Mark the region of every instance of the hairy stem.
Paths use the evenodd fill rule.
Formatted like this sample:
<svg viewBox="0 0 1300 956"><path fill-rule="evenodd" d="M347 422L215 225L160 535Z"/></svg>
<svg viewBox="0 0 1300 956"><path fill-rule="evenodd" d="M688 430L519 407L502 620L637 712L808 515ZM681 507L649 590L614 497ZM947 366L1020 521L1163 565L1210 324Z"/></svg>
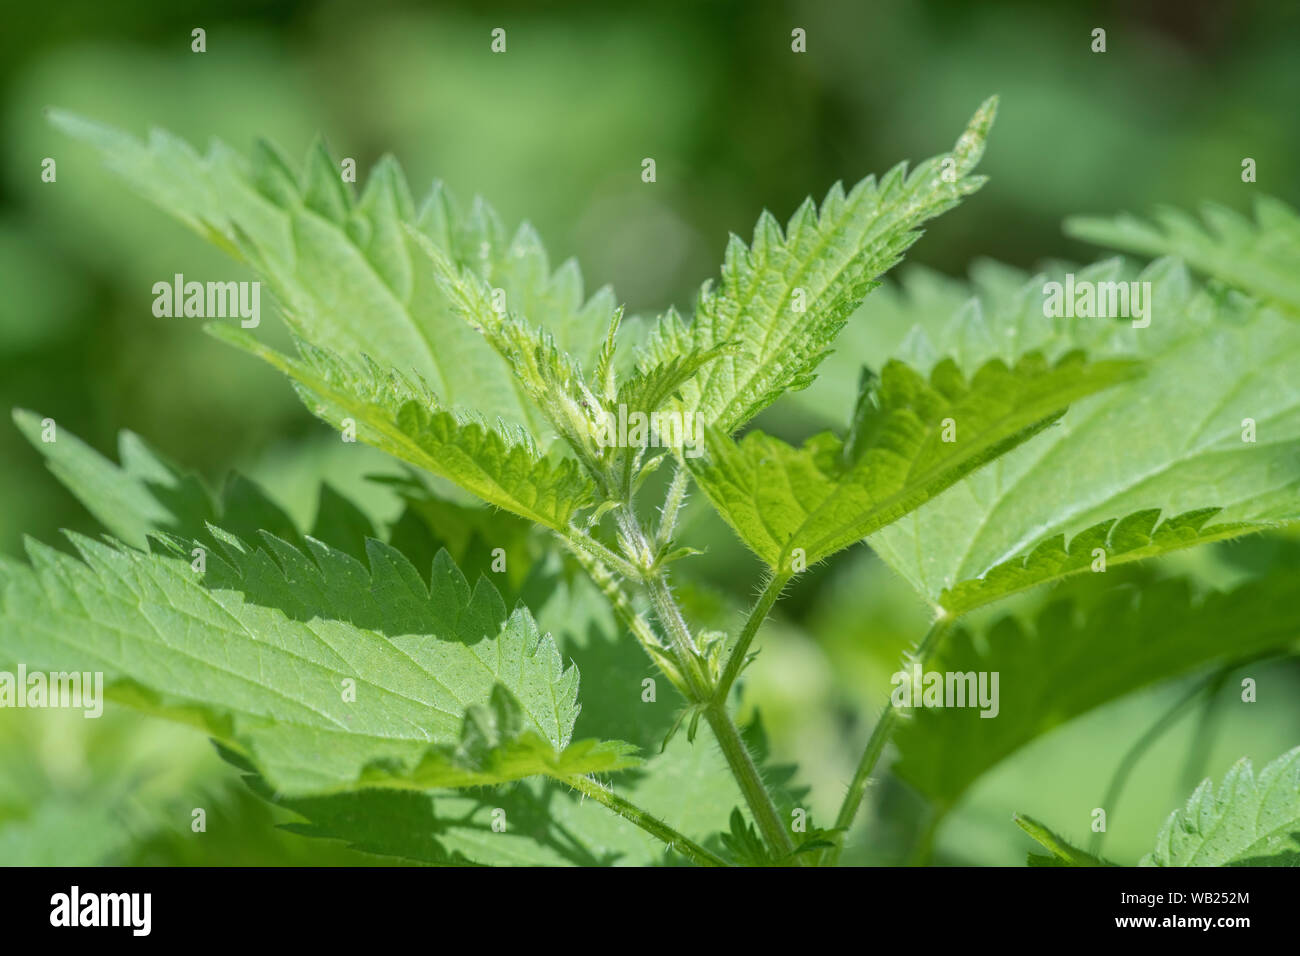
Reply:
<svg viewBox="0 0 1300 956"><path fill-rule="evenodd" d="M719 867L727 865L725 861L658 819L589 778L581 775L555 775L555 779L576 789L633 823L700 866Z"/></svg>
<svg viewBox="0 0 1300 956"><path fill-rule="evenodd" d="M670 639L675 658L687 684L687 694L691 702L702 706L702 712L709 723L732 772L760 829L773 851L785 859L793 853L793 844L781 821L773 799L763 783L754 762L724 704L716 699L715 690L671 590L664 569L653 565L653 554L645 535L630 505L623 505L614 512L631 561L643 561L641 579L645 585L657 618Z"/></svg>
<svg viewBox="0 0 1300 956"><path fill-rule="evenodd" d="M704 710L704 714L766 841L783 858L792 858L794 845L780 818L774 802L762 781L755 764L737 728L721 702L714 700Z"/></svg>
<svg viewBox="0 0 1300 956"><path fill-rule="evenodd" d="M639 563L638 577L644 585L656 615L674 651L678 666L687 685L689 698L693 703L708 700L710 683L703 670L698 651L679 608L671 593L666 576L662 569L653 567L654 557L646 536L630 505L624 505L615 510L615 516L630 560Z"/></svg>
<svg viewBox="0 0 1300 956"><path fill-rule="evenodd" d="M770 612L781 592L792 576L789 572L777 573L770 579L749 615L729 656L723 672L714 693L714 700L724 704L732 686L744 666L748 650L759 628Z"/></svg>
<svg viewBox="0 0 1300 956"><path fill-rule="evenodd" d="M618 581L605 565L586 551L578 548L572 548L572 552L589 577L605 597L619 619L635 637L651 659L683 695L690 697L685 678L643 615L634 607Z"/></svg>
<svg viewBox="0 0 1300 956"><path fill-rule="evenodd" d="M899 712L893 707L892 698L886 705L870 736L834 825L838 830L833 847L823 852L821 863L833 866L838 860L849 828L855 819L865 795L868 780L899 721ZM935 650L939 642L951 627L954 619L944 613L934 621L915 651L913 656L923 667Z"/></svg>
<svg viewBox="0 0 1300 956"><path fill-rule="evenodd" d="M689 696L693 703L707 701L711 695L711 684L688 628L663 574L657 573L646 579L646 586L657 618L670 639L678 664L689 687Z"/></svg>
<svg viewBox="0 0 1300 956"><path fill-rule="evenodd" d="M588 534L572 528L567 532L559 534L560 539L576 554L584 554L615 570L626 578L635 580L638 576L638 570L628 561Z"/></svg>

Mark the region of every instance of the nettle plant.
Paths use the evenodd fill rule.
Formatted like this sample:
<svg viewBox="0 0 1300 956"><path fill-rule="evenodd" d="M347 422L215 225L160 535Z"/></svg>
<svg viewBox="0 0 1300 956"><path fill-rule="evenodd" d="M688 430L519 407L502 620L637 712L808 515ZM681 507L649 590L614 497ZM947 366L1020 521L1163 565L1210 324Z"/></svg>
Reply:
<svg viewBox="0 0 1300 956"><path fill-rule="evenodd" d="M325 487L314 528L300 529L253 484L236 476L216 495L128 432L115 465L38 415L17 412L18 425L111 535L101 541L73 535L74 556L32 542L29 562L0 562L1 658L46 670L103 670L116 700L204 728L260 794L300 815L299 832L344 840L369 852L429 863L835 864L886 747L898 747L894 772L933 806L924 842L977 779L1007 756L1072 717L1158 681L1288 652L1300 625L1292 568L1263 572L1227 592L1205 592L1174 576L1122 577L1125 563L1300 520L1300 218L1277 202L1260 204L1258 224L1211 209L1207 228L1186 216L1071 224L1079 234L1148 254L1176 253L1211 279L1198 287L1181 260L1103 261L1068 278L1103 289L1148 282L1144 322L1076 309L1045 316L1044 278L984 264L968 288L925 278L859 306L931 220L972 193L996 102L982 105L951 152L803 203L784 228L764 212L748 245L732 236L718 282L704 285L690 320L671 310L633 343L609 289L585 298L575 264L554 270L529 226L509 236L484 202L463 209L439 186L417 207L395 161L382 159L358 197L324 148L314 147L300 175L268 145L247 160L217 143L205 157L163 132L145 142L76 117L55 113L56 125L94 146L133 187L250 267L271 290L297 347L287 355L231 321L209 331L283 371L315 416L408 465L402 517L381 535L357 507ZM934 609L909 664L947 674L1001 673L997 719L971 709L888 706L874 727L835 820L810 821L790 767L772 766L758 720L737 727L737 680L756 657L756 637L783 591L805 570L864 540ZM1294 861L1300 849L1300 749L1255 775L1246 761L1170 817L1148 861L1163 865ZM729 616L687 589L693 549L678 538L678 518L693 485L767 568L752 610L728 631L714 625ZM780 396L809 387L841 384L848 421L797 446L747 426ZM1030 620L967 615L1023 591L1067 579L1088 580ZM1026 816L1021 825L1052 852L1036 862L1101 863Z"/></svg>

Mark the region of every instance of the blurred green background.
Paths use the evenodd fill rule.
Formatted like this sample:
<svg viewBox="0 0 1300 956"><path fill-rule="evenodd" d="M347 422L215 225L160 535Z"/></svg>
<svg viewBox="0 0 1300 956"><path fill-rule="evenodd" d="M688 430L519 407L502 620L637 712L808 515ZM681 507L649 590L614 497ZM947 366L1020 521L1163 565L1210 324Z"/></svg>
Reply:
<svg viewBox="0 0 1300 956"><path fill-rule="evenodd" d="M1244 211L1256 188L1300 205L1294 158L1300 154L1300 9L1275 2L979 3L903 0L870 2L584 4L232 3L198 11L159 0L113 4L71 0L9 7L0 47L0 404L35 409L110 455L123 427L216 483L233 466L261 481L299 521L309 522L321 478L356 496L378 521L394 516L395 498L362 476L387 468L381 458L347 454L303 409L277 374L199 333L194 324L152 317L152 283L180 271L193 278L241 278L228 260L136 197L44 121L45 107L60 106L141 134L157 124L202 147L215 136L244 152L261 136L300 156L317 131L363 171L386 151L397 155L416 189L437 175L462 197L482 192L512 225L526 218L540 229L555 262L576 255L591 289L609 282L634 314L650 316L671 303L688 307L701 281L715 275L728 231L746 235L763 207L785 219L805 195L947 149L979 101L996 91L1003 101L984 166L991 184L932 227L908 258L958 278L981 255L1029 268L1048 258L1093 259L1099 253L1062 237L1065 215L1214 200ZM5 713L0 730L6 774L0 784L0 863L8 828L40 828L45 809L74 806L88 828L76 848L49 843L49 862L331 862L361 858L273 831L274 815L244 793L196 734L121 714L92 723ZM778 750L821 795L814 816L830 816L899 651L924 628L924 609L862 548L802 582L783 609L749 687ZM1110 739L1150 723L1182 690L1167 687L1099 711L1021 752L985 781L939 837L938 861L1022 862L1026 843L1009 823L1010 810L1052 807L1056 819L1086 819L1119 756ZM60 528L98 530L6 420L0 428L0 553L21 554L23 534L53 542ZM1195 724L1186 720L1135 776L1107 846L1117 858L1136 859L1186 789L1181 759ZM1221 725L1204 769L1217 774L1244 752L1264 761L1300 740L1300 716L1287 708L1245 726ZM742 603L752 594L754 565L708 515L696 510L686 533L711 544L699 567L712 587ZM184 838L195 792L210 792L237 836L196 847ZM910 811L907 796L886 786L879 797L891 809L877 845L858 859L895 860L889 836ZM798 433L818 424L803 405L789 404L773 416L778 428ZM1179 559L1212 584L1227 580L1218 553ZM129 819L115 806L112 828L96 823L112 792L129 794ZM1258 161L1259 186L1241 184L1242 157ZM492 28L507 29L508 55L489 53ZM1092 28L1106 28L1108 52L1090 52ZM192 28L206 29L207 53L190 52ZM41 182L42 158L57 159L57 183ZM656 159L657 183L640 182L642 158ZM791 53L792 28L807 31L807 53Z"/></svg>

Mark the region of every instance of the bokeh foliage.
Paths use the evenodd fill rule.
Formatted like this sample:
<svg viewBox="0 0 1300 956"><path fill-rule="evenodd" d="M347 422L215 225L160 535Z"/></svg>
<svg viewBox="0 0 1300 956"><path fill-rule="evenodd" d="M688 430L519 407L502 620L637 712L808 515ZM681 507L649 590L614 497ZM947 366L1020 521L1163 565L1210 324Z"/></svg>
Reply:
<svg viewBox="0 0 1300 956"><path fill-rule="evenodd" d="M908 260L960 278L979 256L1031 269L1045 260L1096 256L1059 229L1065 216L1214 201L1245 211L1254 195L1239 178L1242 157L1257 160L1261 189L1300 206L1300 188L1289 174L1300 148L1300 13L1271 1L1078 4L923 2L669 2L612 10L608 4L463 4L233 3L199 14L154 0L112 5L78 1L10 9L0 44L0 404L37 409L107 453L125 427L218 485L232 466L257 478L302 527L310 526L322 477L362 504L378 525L395 518L402 503L390 486L364 480L392 465L338 440L306 415L275 373L228 350L186 321L153 318L151 284L179 272L196 279L245 279L228 261L129 193L45 121L44 108L56 105L138 132L161 125L200 145L217 136L244 150L261 135L300 155L318 130L363 172L385 151L398 155L419 190L436 175L462 195L488 195L509 223L532 220L557 257L578 256L591 289L610 282L632 313L649 317L672 302L684 307L718 260L728 231L744 232L764 207L783 220L808 193L935 152L985 94L1001 94L1001 119L983 167L991 183L960 211L936 222ZM365 858L273 830L283 816L251 798L200 736L116 712L99 724L39 714L0 714L0 862L335 862ZM924 628L924 609L862 548L808 575L783 605L747 687L780 758L800 764L800 779L834 802L905 645ZM1185 689L1165 686L1125 698L1041 739L983 780L937 836L938 861L1019 862L1028 842L1007 825L1012 809L1051 810L1054 821L1086 820L1122 756L1113 741L1153 722ZM1265 699L1249 717L1186 717L1141 764L1112 820L1107 855L1136 860L1194 772L1219 775L1242 753L1263 764L1300 738L1300 713ZM54 542L61 527L96 534L96 522L51 478L17 429L0 427L0 552L20 554L23 534ZM757 565L706 508L692 508L682 537L707 544L689 600L723 618L749 601ZM893 860L925 825L918 802L901 784L885 781L849 860ZM1228 587L1250 568L1289 559L1267 538L1167 560L1134 576L1191 573L1207 586ZM763 425L795 441L843 413L794 398L769 411ZM218 806L223 836L202 842L189 836L189 807ZM1293 661L1253 668L1295 693L1300 681ZM489 54L488 32L507 28L508 55ZM1031 617L1049 597L1035 593L1009 609ZM1089 31L1107 29L1108 53L1089 52ZM207 29L207 54L189 52L192 27ZM790 29L807 30L808 53L790 53ZM58 183L41 183L40 161L58 160ZM640 182L642 158L656 159L658 182Z"/></svg>

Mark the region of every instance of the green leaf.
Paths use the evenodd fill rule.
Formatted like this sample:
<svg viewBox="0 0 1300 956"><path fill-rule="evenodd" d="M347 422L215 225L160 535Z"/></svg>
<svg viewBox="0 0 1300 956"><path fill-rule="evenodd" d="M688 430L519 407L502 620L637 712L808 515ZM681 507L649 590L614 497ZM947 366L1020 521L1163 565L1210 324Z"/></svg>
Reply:
<svg viewBox="0 0 1300 956"><path fill-rule="evenodd" d="M491 208L477 198L466 211L438 183L418 210L398 164L389 156L377 163L359 199L341 179L340 167L318 142L299 176L272 146L261 142L250 161L216 141L204 157L176 137L155 129L144 143L123 132L62 111L52 111L51 120L59 128L98 149L108 166L141 194L254 269L274 293L294 334L314 345L345 356L368 355L379 365L428 382L447 407L473 407L491 421L499 417L548 440L543 415L515 385L503 360L450 308L410 228L493 287L503 290L511 307L554 336L558 345L586 362L594 359L604 324L613 309L613 294L605 288L584 303L582 278L572 260L553 272L535 231L525 223L510 237Z"/></svg>
<svg viewBox="0 0 1300 956"><path fill-rule="evenodd" d="M983 329L964 338L963 366L1032 347L1049 356L1081 346L1092 356L1128 356L1146 362L1145 377L1074 404L1056 426L961 481L941 495L870 539L871 547L935 606L964 611L1030 585L1089 568L1082 556L1105 546L1109 563L1151 556L1176 548L1300 520L1300 382L1290 372L1300 360L1300 326L1246 300L1213 296L1193 287L1179 264L1162 260L1137 277L1152 284L1153 318L1147 329L1109 319L1043 319L1043 276L1032 278L1009 295L1005 282L996 301L981 300L951 317L952 323L978 318ZM1107 262L1078 272L1079 281L1125 281L1132 277L1119 262ZM923 350L914 337L905 351L915 361ZM1255 442L1244 441L1246 418L1255 423Z"/></svg>
<svg viewBox="0 0 1300 956"><path fill-rule="evenodd" d="M54 442L41 441L41 415L22 409L15 409L12 416L20 431L46 460L51 472L111 534L137 548L146 548L148 534L160 532L207 540L207 524L217 524L236 536L250 536L262 529L300 545L302 535L287 514L256 485L238 474L230 475L220 494L214 494L195 476L171 462L134 433L123 429L118 438L120 466L103 456L65 428L59 427ZM357 555L335 536L342 530L318 525L314 537ZM323 485L321 495L323 510L335 493Z"/></svg>
<svg viewBox="0 0 1300 956"><path fill-rule="evenodd" d="M720 358L682 388L681 412L730 434L789 389L806 388L844 322L885 272L894 266L919 235L922 223L948 210L983 184L983 177L972 176L996 110L996 97L981 105L952 152L925 161L908 175L905 163L894 168L878 183L873 176L861 181L847 193L836 183L819 209L808 199L793 215L784 231L769 212L760 217L750 247L733 235L727 248L719 287L705 285L690 325L670 309L651 337L642 364L643 370L685 355L731 344L739 353Z"/></svg>
<svg viewBox="0 0 1300 956"><path fill-rule="evenodd" d="M728 831L722 834L722 843L731 859L738 865L750 867L761 867L773 865L771 852L763 841L754 825L746 819L738 808L734 808L730 817Z"/></svg>
<svg viewBox="0 0 1300 956"><path fill-rule="evenodd" d="M658 364L646 364L620 384L613 404L616 411L619 405L627 408L629 412L639 412L649 415L660 410L674 397L679 396L682 388L708 364L723 355L737 351L733 345L721 344L708 349L699 349L672 357Z"/></svg>
<svg viewBox="0 0 1300 956"><path fill-rule="evenodd" d="M617 333L621 323L621 311L612 314L604 347L597 361L595 383L588 385L580 361L560 347L546 330L535 327L520 315L505 312L494 303L491 289L468 269L459 267L423 236L416 236L455 311L486 339L511 368L517 382L594 478L605 484L608 497L626 496L642 451L651 441L677 450L694 436L685 434L686 427L667 430L650 427L641 442L624 442L617 426L635 415L644 416L654 426L656 413L709 363L733 348L725 344L691 351L645 367L617 384L613 364Z"/></svg>
<svg viewBox="0 0 1300 956"><path fill-rule="evenodd" d="M257 793L300 816L301 821L285 825L288 830L306 837L343 840L351 848L378 855L430 865L454 866L473 865L522 866L605 865L617 861L617 855L601 855L587 818L579 818L580 830L573 827L573 806L557 786L526 782L509 791L482 796L458 793L424 793L407 790L367 789L319 797L279 798L256 779L249 782ZM505 830L493 829L494 814L505 823Z"/></svg>
<svg viewBox="0 0 1300 956"><path fill-rule="evenodd" d="M894 772L944 808L952 807L983 774L1030 742L1097 707L1159 682L1285 650L1295 644L1300 630L1300 605L1295 600L1295 568L1287 567L1227 591L1198 596L1184 579L1113 585L1114 571L1083 581L1072 599L1053 601L1039 612L1031 626L1009 616L979 630L961 628L951 633L925 669L956 674L1000 674L997 719L982 719L979 708L919 708L900 726L895 738L900 755Z"/></svg>
<svg viewBox="0 0 1300 956"><path fill-rule="evenodd" d="M548 420L557 435L561 436L593 475L599 475L601 453L596 441L601 422L601 400L585 381L579 360L563 349L549 332L531 324L527 319L495 305L491 287L471 270L457 265L432 242L412 229L413 238L417 241L453 310L490 344L508 365L517 385ZM610 324L612 337L619 321L617 317Z"/></svg>
<svg viewBox="0 0 1300 956"><path fill-rule="evenodd" d="M518 594L533 566L530 555L551 538L528 521L499 509L456 503L439 496L418 482L397 480L390 483L406 502L406 508L389 530L388 543L403 553L417 566L429 566L438 551L444 548L468 577L497 574L493 580L508 594ZM500 547L509 558L502 573L496 551ZM524 600L531 607L538 607L530 600Z"/></svg>
<svg viewBox="0 0 1300 956"><path fill-rule="evenodd" d="M1065 229L1068 235L1101 245L1151 256L1177 255L1194 268L1300 317L1300 278L1296 275L1300 258L1300 214L1281 200L1262 196L1254 202L1255 221L1221 205L1208 203L1201 207L1201 220L1179 209L1168 207L1158 208L1149 222L1128 214L1111 217L1076 216L1066 220Z"/></svg>
<svg viewBox="0 0 1300 956"><path fill-rule="evenodd" d="M1270 762L1256 778L1249 758L1242 758L1227 772L1217 792L1208 778L1194 792L1183 809L1174 811L1160 830L1154 851L1140 861L1145 866L1300 866L1300 746Z"/></svg>
<svg viewBox="0 0 1300 956"><path fill-rule="evenodd" d="M1088 570L1103 571L1120 565L1191 546L1229 538L1260 529L1249 522L1209 524L1222 508L1204 508L1160 520L1160 513L1154 509L1136 512L1118 520L1106 520L1075 535L1067 544L1063 533L1046 539L1031 551L989 569L982 577L963 581L941 593L939 602L950 614L958 615L1036 586Z"/></svg>
<svg viewBox="0 0 1300 956"><path fill-rule="evenodd" d="M524 431L504 425L494 427L473 418L442 409L429 389L392 371L385 373L371 363L351 364L334 355L300 342L298 361L264 346L244 331L227 326L209 326L214 335L260 357L293 379L300 396L312 413L337 428L344 429L349 418L356 426L356 438L461 486L487 502L555 530L566 531L574 514L591 503L595 488L572 459L549 460Z"/></svg>
<svg viewBox="0 0 1300 956"><path fill-rule="evenodd" d="M488 571L494 562L488 544L507 547L510 557L507 573L492 578L516 589L522 584L526 604L539 610L543 629L554 632L562 650L585 671L600 676L587 690L575 734L623 735L655 753L642 773L620 777L617 790L703 839L716 829L715 818L740 797L715 748L676 746L658 754L660 729L650 712L673 707L671 686L661 686L661 704L641 702L642 682L654 670L620 640L598 593L582 578L558 579L547 569L553 561L534 563L527 522L501 511L455 505L432 495L416 481L399 483L409 509L394 528L391 543L428 571L439 548L445 546L462 566ZM449 792L425 794L395 789L385 780L375 788L311 797L279 798L259 776L257 792L309 820L288 829L308 836L338 838L368 852L424 863L485 863L505 865L536 865L681 862L661 842L562 785L534 781L478 797ZM149 507L136 525L141 535L172 529L191 537L208 536L202 520L168 510L175 466L161 476L138 466L143 442L123 432L122 447L134 449L119 468L60 429L58 443L37 445L56 462L68 455L85 456L87 466L69 486L92 510L113 518L112 508L99 509L101 487L121 481L133 492L145 493ZM365 528L354 506L324 488L313 538L332 527L335 537L349 540ZM493 829L492 810L504 809L509 821L504 834ZM25 840L29 831L14 829L13 840ZM250 774L257 769L240 760Z"/></svg>
<svg viewBox="0 0 1300 956"><path fill-rule="evenodd" d="M741 797L716 748L675 744L658 754L665 716L679 704L670 685L662 683L659 704L642 702L642 680L655 674L649 662L629 651L601 598L585 577L554 574L554 558L533 562L528 522L501 511L459 506L433 496L417 481L398 482L409 509L393 529L391 543L428 572L440 547L447 547L459 565L487 572L494 563L488 544L508 548L508 572L492 579L513 585L565 651L586 672L600 676L587 689L575 733L621 736L653 754L642 772L619 778L618 793L702 840L717 829L719 819ZM290 828L306 835L341 839L369 852L425 863L465 862L544 865L613 863L652 864L666 860L664 844L589 800L583 800L562 785L528 781L508 792L475 798L454 793L420 794L383 787L308 798L275 797L263 780L256 791L310 820ZM157 473L141 466L144 445L124 432L122 469L60 430L58 443L37 446L58 462L66 455L87 456L71 489L95 512L115 516L111 508L98 508L100 498L112 506L115 497L98 493L122 481L129 490L151 496L135 525L142 535L176 529L187 537L208 536L202 520L164 505L185 496L168 494L180 469ZM324 491L313 538L326 525L343 525L337 536L350 539L360 529L353 505ZM509 822L505 834L493 830L492 810L505 809Z"/></svg>
<svg viewBox="0 0 1300 956"><path fill-rule="evenodd" d="M317 511L310 533L311 537L355 557L366 554L366 540L378 539L379 535L369 517L351 501L327 484L323 484L320 489Z"/></svg>
<svg viewBox="0 0 1300 956"><path fill-rule="evenodd" d="M752 432L737 444L716 429L709 431L707 458L688 461L696 478L717 509L751 549L777 571L792 571L792 558L798 548L809 565L900 519L975 469L1042 431L1072 402L1136 375L1136 365L1124 361L1090 363L1074 352L1051 366L1039 355L1024 356L1012 369L995 360L985 365L967 382L953 361L938 364L927 379L895 360L886 365L878 382L867 382L847 441L822 433L797 449L761 432Z"/></svg>
<svg viewBox="0 0 1300 956"><path fill-rule="evenodd" d="M339 839L368 852L430 864L469 862L499 865L647 865L682 862L655 838L564 786L536 778L490 794L452 793L417 794L406 790L370 789L307 799L275 800L307 820L290 828L304 835ZM572 657L585 676L582 707L573 732L578 736L599 733L633 742L648 755L643 766L615 777L614 792L701 843L726 825L727 814L742 797L717 747L699 738L692 746L681 733L660 753L661 739L683 701L642 655L630 654L626 635L621 635L596 588L584 577L558 572L554 555L531 573L525 596L543 626L553 632L566 657ZM744 735L761 767L764 763L765 749L752 724ZM788 771L764 766L764 778L782 783ZM505 810L506 831L494 832L492 812ZM655 700L643 700L646 678L658 683Z"/></svg>
<svg viewBox="0 0 1300 956"><path fill-rule="evenodd" d="M268 534L259 549L214 529L222 548L206 555L206 574L192 569L188 544L169 542L182 557L139 552L71 535L81 560L29 542L30 566L5 559L0 565L0 658L25 662L30 670L101 670L129 701L163 715L196 721L214 736L247 751L275 789L291 794L328 792L381 781L388 786L471 786L544 773L606 772L633 764L627 744L570 740L578 709L576 668L564 668L553 640L540 634L526 608L508 614L498 592L484 580L473 590L445 554L435 560L429 587L400 553L371 541L368 566L310 539L305 553Z"/></svg>
<svg viewBox="0 0 1300 956"><path fill-rule="evenodd" d="M1028 857L1030 865L1060 865L1082 867L1096 867L1113 865L1070 844L1063 838L1035 819L1024 814L1017 814L1014 819L1018 826L1041 845L1053 853L1052 862L1046 862L1032 854Z"/></svg>

